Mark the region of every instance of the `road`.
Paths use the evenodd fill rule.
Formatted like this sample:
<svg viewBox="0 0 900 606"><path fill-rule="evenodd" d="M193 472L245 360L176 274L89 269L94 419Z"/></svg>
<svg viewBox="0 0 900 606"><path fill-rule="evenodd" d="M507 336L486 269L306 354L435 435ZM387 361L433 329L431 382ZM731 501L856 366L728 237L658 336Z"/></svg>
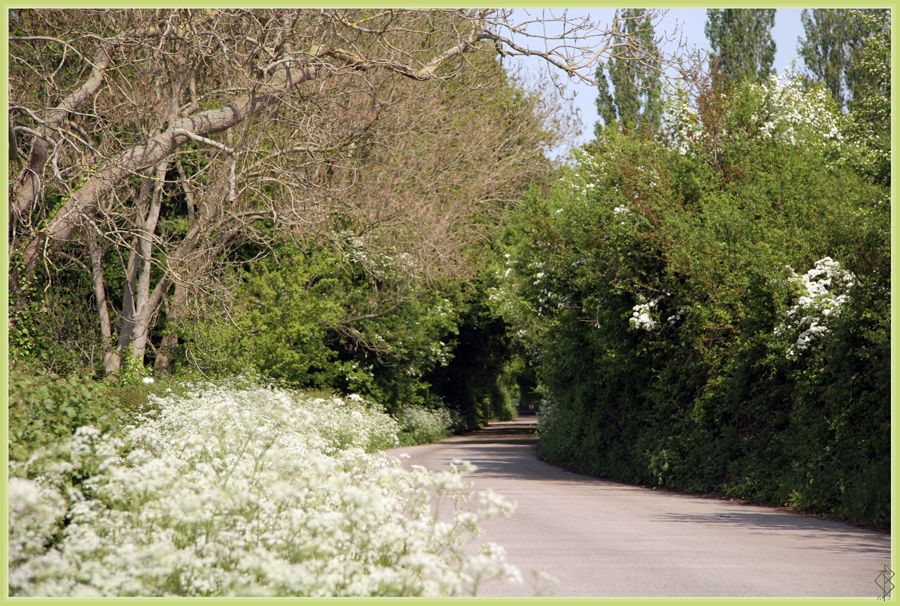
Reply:
<svg viewBox="0 0 900 606"><path fill-rule="evenodd" d="M778 509L645 488L587 477L544 463L537 458L534 417L522 417L515 421L491 423L487 428L432 444L388 450L390 454L408 453L404 466L419 465L433 471L446 470L454 459L468 460L479 468L471 477L476 491L489 488L519 504L511 519L490 519L481 526L485 531L479 542L492 541L506 548L509 562L518 566L527 580L529 571L538 570L558 580L548 588L558 597L883 597L875 580L890 563L891 535ZM533 587L496 582L481 587L479 597L533 596Z"/></svg>

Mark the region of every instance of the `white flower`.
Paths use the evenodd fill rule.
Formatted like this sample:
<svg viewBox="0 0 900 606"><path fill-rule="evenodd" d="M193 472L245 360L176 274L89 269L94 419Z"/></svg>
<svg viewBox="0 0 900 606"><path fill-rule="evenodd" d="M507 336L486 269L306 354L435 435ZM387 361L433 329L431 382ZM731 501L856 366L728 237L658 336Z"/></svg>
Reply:
<svg viewBox="0 0 900 606"><path fill-rule="evenodd" d="M803 328L795 342L788 348L786 354L789 358L806 349L817 339L830 331L826 323L840 316L841 309L851 300L847 291L855 284L855 276L850 272L841 268L839 263L828 256L816 262L814 267L802 276L798 276L790 267L786 268L792 273L787 281L800 285L800 294L796 304L784 313L781 321L774 331L777 336L798 328Z"/></svg>
<svg viewBox="0 0 900 606"><path fill-rule="evenodd" d="M656 329L657 323L651 316L651 310L664 296L660 296L652 300L647 300L642 294L637 296L639 303L632 308L633 312L632 316L628 322L634 327L649 331Z"/></svg>
<svg viewBox="0 0 900 606"><path fill-rule="evenodd" d="M479 579L516 578L517 572L495 548L477 553L465 546L479 532L478 525L493 513L509 513L510 505L490 494L474 510L465 503L468 491L462 476L475 467L463 462L456 471L433 475L420 468L408 474L394 457L364 452L397 444L398 423L373 404L361 407L361 395L312 399L293 392L268 388L203 385L181 397L156 398L158 414L145 416L125 432L128 444L89 427L78 429L73 440L59 447L56 455L67 457L68 471L37 455L16 472L38 474L37 480L10 479L10 593L17 596L301 596L452 595L475 594ZM405 409L406 415L446 428L448 412ZM438 500L453 504L448 520L439 520L433 514ZM64 515L69 521L56 546L47 550L47 539L57 533ZM80 490L71 485L71 472L82 473L93 473Z"/></svg>

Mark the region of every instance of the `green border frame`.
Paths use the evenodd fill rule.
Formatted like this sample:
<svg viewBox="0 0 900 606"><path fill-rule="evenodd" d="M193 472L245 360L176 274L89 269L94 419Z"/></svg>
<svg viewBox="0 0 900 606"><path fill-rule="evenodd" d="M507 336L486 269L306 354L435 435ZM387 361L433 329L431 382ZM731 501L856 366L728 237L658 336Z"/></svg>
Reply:
<svg viewBox="0 0 900 606"><path fill-rule="evenodd" d="M817 605L822 604L872 604L873 598L540 598L475 598L109 598L98 601L103 604L117 604L162 603L169 604L201 602L205 604L298 603L310 604L393 603L410 601L416 604L445 604L463 601L468 604L487 604L499 606L517 606L525 603L544 604L570 604L627 605L654 604L660 602L676 604L709 604L732 603L744 605L767 604ZM791 1L787 3L768 0L745 2L622 2L570 0L555 9L570 8L738 8L750 6L757 8L844 8L851 2L827 0L816 3ZM326 5L331 7L465 8L486 6L493 3L464 1L460 2L401 0L397 2L366 0L327 2L314 2L267 0L259 6L310 8ZM78 8L82 7L139 8L148 6L147 1L131 3L126 0L89 2L49 1L45 0L12 2L3 0L3 46L8 44L8 10L16 8ZM0 379L4 403L8 403L8 284L9 250L5 245L1 253L4 279L7 286L2 295L2 349L4 354L0 363ZM40 605L65 603L98 604L96 598L7 598L8 568L4 566L0 570L3 602ZM891 404L892 422L896 417L898 390L893 378L899 376L900 367L895 340L898 315L891 292ZM246 6L247 2L196 0L189 1L159 0L152 3L154 8L203 7ZM3 481L0 490L3 521L2 553L7 554L8 528L8 451L4 451ZM891 500L896 503L898 469L896 464L897 444L892 430ZM6 206L0 220L4 233L9 233L8 168L1 175ZM500 7L519 8L545 8L548 3L531 0L522 0L511 3L507 1L495 3ZM877 0L863 3L867 8L891 8L894 15L900 2ZM898 572L895 536L891 534L891 569ZM892 205L891 228L891 247L893 251L897 232L896 214ZM8 411L4 405L2 433L4 443L8 443ZM0 59L0 66L4 79L8 82L8 56L5 52ZM897 119L893 117L891 126L893 158L898 132ZM892 80L897 71L898 45L892 45ZM8 147L0 145L0 160L5 168L9 166ZM900 573L895 588L890 602L897 602L900 597ZM8 88L2 92L2 108L6 113L9 104ZM8 137L9 123L0 121L0 136ZM892 202L896 197L896 172L892 166ZM896 38L898 23L893 18L891 26L892 40ZM892 506L892 527L896 529L897 511ZM899 276L892 263L891 278L894 283ZM898 104L895 96L892 100L892 114ZM652 579L653 571L648 569L648 578Z"/></svg>

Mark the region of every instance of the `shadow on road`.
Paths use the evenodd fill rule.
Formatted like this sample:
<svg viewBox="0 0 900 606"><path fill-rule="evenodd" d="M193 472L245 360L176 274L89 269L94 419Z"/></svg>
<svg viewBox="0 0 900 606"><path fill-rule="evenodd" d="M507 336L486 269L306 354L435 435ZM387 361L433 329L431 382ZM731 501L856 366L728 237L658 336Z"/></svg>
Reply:
<svg viewBox="0 0 900 606"><path fill-rule="evenodd" d="M480 444L494 442L502 442L507 443L512 440L523 443L532 444L537 444L536 431L537 427L535 417L526 417L525 419L490 423L487 427L449 438L441 441L456 444Z"/></svg>
<svg viewBox="0 0 900 606"><path fill-rule="evenodd" d="M538 460L536 425L533 417L522 420L491 423L488 427L440 441L451 449L437 457L448 464L454 458L465 459L477 467L476 477L486 481L507 480L520 480L589 487L602 492L613 489L618 493L642 492L660 498L709 501L710 496L663 490L588 476ZM824 533L829 543L825 549L839 553L868 554L890 558L890 545L882 545L872 539L882 533L771 506L739 503L713 497L728 509L702 515L671 512L651 517L654 522L740 528L755 534L803 533L804 538L821 540Z"/></svg>
<svg viewBox="0 0 900 606"><path fill-rule="evenodd" d="M588 476L546 462L538 458L538 444L536 419L532 416L512 421L492 422L487 427L442 440L438 443L451 449L459 448L465 452L449 451L437 458L447 464L457 458L467 460L478 468L477 475L481 477L490 477L571 484L591 484L599 486L616 486L624 490L649 490L643 487Z"/></svg>
<svg viewBox="0 0 900 606"><path fill-rule="evenodd" d="M826 538L831 542L825 548L838 553L869 554L890 557L890 546L875 543L871 539L880 532L855 528L840 522L820 519L795 512L782 511L775 509L767 510L765 506L753 505L734 505L726 515L718 513L703 515L670 513L654 517L654 520L669 523L685 523L695 525L711 525L749 530L753 534L764 534L777 535L786 531L790 531L800 538L820 540ZM737 507L752 507L752 511L742 512L735 509ZM806 533L797 535L798 531Z"/></svg>

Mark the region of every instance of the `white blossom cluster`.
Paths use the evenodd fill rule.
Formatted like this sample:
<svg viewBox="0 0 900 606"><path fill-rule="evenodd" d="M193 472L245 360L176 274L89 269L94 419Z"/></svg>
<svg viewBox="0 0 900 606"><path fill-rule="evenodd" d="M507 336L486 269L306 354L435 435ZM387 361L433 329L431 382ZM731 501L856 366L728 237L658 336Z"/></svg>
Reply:
<svg viewBox="0 0 900 606"><path fill-rule="evenodd" d="M656 328L657 322L651 317L651 311L664 296L655 297L657 298L649 300L639 293L637 296L639 303L632 308L633 313L629 321L632 327L642 329L646 331L651 331Z"/></svg>
<svg viewBox="0 0 900 606"><path fill-rule="evenodd" d="M751 120L760 124L760 132L765 138L776 138L794 145L821 145L838 149L843 138L839 130L839 119L837 114L831 110L830 94L823 87L807 92L799 75L788 69L781 75L771 75L767 83L754 85L752 87L762 94L763 102L756 115L751 116Z"/></svg>
<svg viewBox="0 0 900 606"><path fill-rule="evenodd" d="M352 230L333 231L329 233L338 241L343 241L346 245L348 250L347 255L350 261L363 267L373 275L381 279L401 277L402 278L419 278L422 268L418 260L408 252L401 252L395 255L391 255L370 250L365 237L356 235Z"/></svg>
<svg viewBox="0 0 900 606"><path fill-rule="evenodd" d="M466 488L463 475L474 468L470 465L454 466L452 472L403 471L396 457L364 451L396 443L397 422L358 398L310 399L292 392L266 388L237 388L207 386L183 396L159 399L159 413L149 413L120 440L88 427L78 429L73 440L36 455L24 464L11 463L9 487L9 589L12 596L440 596L474 595L480 582L493 578L521 580L518 570L506 563L503 549L491 544L468 556L465 546L479 531L478 524L492 514L511 514L512 505L493 494L482 494L478 506L465 506ZM438 501L453 503L452 513L439 514ZM72 478L90 476L79 486ZM57 537L52 548L45 547L50 537Z"/></svg>
<svg viewBox="0 0 900 606"><path fill-rule="evenodd" d="M827 324L830 319L839 316L842 307L849 302L850 297L847 291L854 285L855 278L851 272L841 268L839 263L828 257L815 262L815 266L802 276L798 276L789 266L792 275L787 279L800 287L800 298L783 316L782 321L775 329L775 334L779 335L800 329L801 331L797 339L787 350L787 357L792 357L809 347L814 340L828 332Z"/></svg>
<svg viewBox="0 0 900 606"><path fill-rule="evenodd" d="M694 154L694 148L702 143L705 139L704 129L698 112L690 106L687 95L682 89L676 89L666 96L665 106L665 122L674 128L674 136L679 145L678 150L681 155Z"/></svg>
<svg viewBox="0 0 900 606"><path fill-rule="evenodd" d="M543 286L544 279L549 277L545 271L539 271L533 275L534 279L532 285L539 288L537 299L538 306L537 311L539 316L543 315L543 312L547 310L553 299L560 299L559 295L554 293ZM540 270L544 269L544 262L536 262L529 263L528 267ZM562 308L563 305L561 301L558 307Z"/></svg>
<svg viewBox="0 0 900 606"><path fill-rule="evenodd" d="M560 179L560 183L567 184L570 198L584 202L595 192L597 186L594 181L602 178L606 171L606 159L588 153L576 148L572 153L574 161L574 170ZM557 213L563 209L558 209Z"/></svg>

